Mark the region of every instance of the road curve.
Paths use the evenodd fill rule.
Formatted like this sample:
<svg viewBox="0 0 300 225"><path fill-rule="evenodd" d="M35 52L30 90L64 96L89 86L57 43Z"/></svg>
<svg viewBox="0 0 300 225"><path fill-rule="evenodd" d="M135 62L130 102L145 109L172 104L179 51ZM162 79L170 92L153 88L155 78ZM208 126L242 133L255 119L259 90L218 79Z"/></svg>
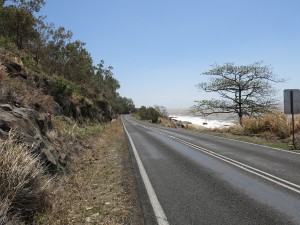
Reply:
<svg viewBox="0 0 300 225"><path fill-rule="evenodd" d="M176 224L180 225L189 224L261 224L265 225L272 224L300 224L300 154L265 147L231 140L179 129L166 128L138 121L129 116L124 116L123 124L139 158L163 212L165 224ZM140 188L144 212L146 224L160 223L160 216L151 215L150 202L142 198L147 198L144 182ZM137 166L136 157L134 161Z"/></svg>

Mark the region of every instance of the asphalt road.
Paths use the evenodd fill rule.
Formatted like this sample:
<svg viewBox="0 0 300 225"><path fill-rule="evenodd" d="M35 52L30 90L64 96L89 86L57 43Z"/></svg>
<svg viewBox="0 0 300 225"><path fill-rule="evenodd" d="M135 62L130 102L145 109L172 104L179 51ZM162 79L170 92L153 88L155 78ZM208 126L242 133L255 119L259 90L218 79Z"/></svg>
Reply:
<svg viewBox="0 0 300 225"><path fill-rule="evenodd" d="M141 163L135 158L134 163L136 167L141 199L146 224L174 224L182 225L187 224L228 224L232 225L257 224L267 225L272 224L300 224L300 154L265 147L202 134L181 129L167 128L138 121L126 115L122 121ZM143 176L140 167L140 163L143 167L155 194L153 201L153 193L149 192L146 182L142 180Z"/></svg>

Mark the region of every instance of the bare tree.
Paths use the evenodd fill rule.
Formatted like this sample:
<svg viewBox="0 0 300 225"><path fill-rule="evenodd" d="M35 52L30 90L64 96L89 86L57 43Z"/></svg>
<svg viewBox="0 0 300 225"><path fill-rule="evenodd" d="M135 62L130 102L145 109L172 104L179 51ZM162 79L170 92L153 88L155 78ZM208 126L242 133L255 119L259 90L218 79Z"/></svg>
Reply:
<svg viewBox="0 0 300 225"><path fill-rule="evenodd" d="M207 116L212 114L229 113L236 113L239 118L239 123L243 125L243 116L247 115L250 116L254 116L259 115L265 112L269 112L277 108L278 103L276 99L274 98L276 91L271 85L271 83L285 82L283 79L278 79L273 73L270 67L262 65L262 62L257 62L247 66L236 66L232 63L225 63L222 67L216 64L212 66L212 69L202 74L212 76L209 82L201 82L195 87L206 92L213 92L218 93L223 100L218 100L214 99L208 100L195 101L197 104L191 107L190 111L196 115Z"/></svg>

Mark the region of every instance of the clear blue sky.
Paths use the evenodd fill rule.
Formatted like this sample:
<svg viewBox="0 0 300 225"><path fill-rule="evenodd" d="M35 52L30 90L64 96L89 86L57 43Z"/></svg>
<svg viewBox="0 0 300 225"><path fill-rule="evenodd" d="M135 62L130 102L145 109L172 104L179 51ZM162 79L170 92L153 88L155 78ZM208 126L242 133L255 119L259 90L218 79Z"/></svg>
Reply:
<svg viewBox="0 0 300 225"><path fill-rule="evenodd" d="M47 15L47 21L54 23L56 27L63 26L74 33L74 39L84 41L96 64L102 59L109 65L114 67L113 71L121 86L119 93L123 96L133 99L137 107L159 105L169 108L188 108L194 104L194 100L207 99L209 95L199 92L195 86L199 82L204 81L201 73L210 69L210 65L217 63L233 62L238 65L247 65L261 60L267 65L271 65L275 74L282 78L289 79L286 83L276 86L279 90L278 98L282 99L284 89L295 88L300 90L300 0L294 0L131 0L49 0L41 11L42 15Z"/></svg>

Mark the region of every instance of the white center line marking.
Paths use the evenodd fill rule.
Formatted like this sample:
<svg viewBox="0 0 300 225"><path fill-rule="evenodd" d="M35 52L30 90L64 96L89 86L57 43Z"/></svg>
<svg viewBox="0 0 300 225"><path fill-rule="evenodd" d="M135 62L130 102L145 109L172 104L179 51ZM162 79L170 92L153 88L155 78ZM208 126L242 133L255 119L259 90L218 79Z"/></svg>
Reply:
<svg viewBox="0 0 300 225"><path fill-rule="evenodd" d="M166 137L172 138L172 139L176 141L192 148L199 151L212 156L228 163L234 166L253 174L272 182L278 185L286 188L299 194L300 194L300 185L291 182L278 177L263 171L255 168L248 165L232 159L212 151L196 145L179 138L173 136L169 134L162 131L162 130L145 126L141 126L144 127L144 128L160 134Z"/></svg>

